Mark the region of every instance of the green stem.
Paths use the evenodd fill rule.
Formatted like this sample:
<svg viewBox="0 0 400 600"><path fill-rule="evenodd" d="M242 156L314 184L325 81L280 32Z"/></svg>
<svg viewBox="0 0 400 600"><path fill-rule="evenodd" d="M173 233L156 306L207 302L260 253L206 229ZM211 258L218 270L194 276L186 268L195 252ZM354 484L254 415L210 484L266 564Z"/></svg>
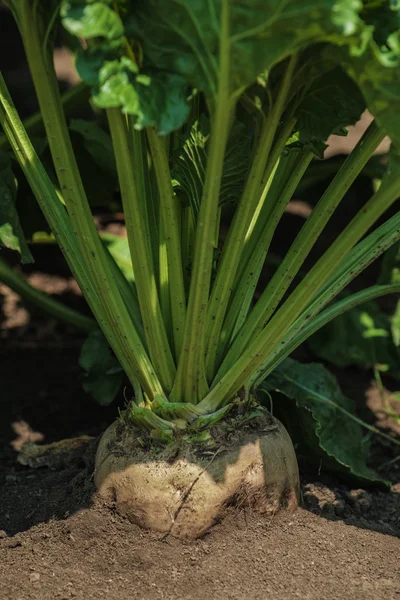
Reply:
<svg viewBox="0 0 400 600"><path fill-rule="evenodd" d="M131 321L114 279L111 274L105 252L95 227L72 147L59 95L58 84L53 65L51 47L44 47L43 42L47 26L41 19L40 13L36 11L37 5L29 0L21 0L18 5L18 22L30 70L43 119L55 169L62 193L64 197L71 224L77 238L79 248L101 310L95 315L102 329L131 381L136 375L152 394L161 387L150 364L146 361L147 356ZM145 373L136 374L139 362L144 367Z"/></svg>
<svg viewBox="0 0 400 600"><path fill-rule="evenodd" d="M279 156L280 152L273 163L268 161L282 114L285 108L298 55L294 55L290 59L278 91L277 97L264 124L256 151L254 155L250 172L241 199L237 208L224 245L209 303L207 318L207 327L206 368L208 380L211 381L215 373L217 358L218 343L241 255L243 251L243 243L254 213L260 200L260 188L265 170L267 161L271 164L271 173Z"/></svg>
<svg viewBox="0 0 400 600"><path fill-rule="evenodd" d="M209 410L215 410L225 401L229 400L241 387L247 383L254 373L265 360L266 355L277 348L290 328L299 316L308 306L346 256L371 227L397 199L400 181L400 176L382 186L354 218L297 287L266 326L247 347L242 355L222 378L216 381L214 386L208 396L201 405ZM357 276L368 261L366 257L358 256L355 263L349 270L346 266L346 272L352 279ZM383 241L370 249L369 262L379 256L382 250ZM335 286L331 299L343 288ZM394 234L396 239L392 243L400 237L400 229L396 229ZM372 235L374 241L377 237Z"/></svg>
<svg viewBox="0 0 400 600"><path fill-rule="evenodd" d="M237 271L236 278L238 279L249 255L257 244L261 227L259 217L264 220L270 212L272 208L269 191L275 176L276 169L277 169L286 144L294 128L296 122L295 118L289 115L280 129L273 147L269 156L260 187L260 201L254 213L245 237L243 250Z"/></svg>
<svg viewBox="0 0 400 600"><path fill-rule="evenodd" d="M147 353L148 350L144 332L143 324L140 312L140 308L137 295L135 283L128 281L119 267L114 258L108 249L106 249L108 264L113 277L114 278L129 315L140 339Z"/></svg>
<svg viewBox="0 0 400 600"><path fill-rule="evenodd" d="M163 392L138 335L132 325L123 303L117 305L117 316L115 323L111 320L103 306L104 297L98 293L78 245L71 223L63 205L59 200L55 190L24 129L9 95L4 80L0 73L0 121L11 146L44 215L94 315L129 378L134 380L136 375L147 394L151 397ZM118 303L119 294L115 294Z"/></svg>
<svg viewBox="0 0 400 600"><path fill-rule="evenodd" d="M251 339L261 331L273 314L327 223L348 190L384 137L384 133L373 122L334 178L312 213L305 223L280 265L236 337L234 342L225 359L218 376L219 377L229 369L242 354Z"/></svg>
<svg viewBox="0 0 400 600"><path fill-rule="evenodd" d="M253 250L248 256L247 263L236 288L221 334L220 345L218 355L219 360L224 355L227 347L246 319L270 244L273 236L287 205L296 189L298 184L313 158L312 151L291 151L287 157L283 157L276 173L269 195L268 205L270 210L263 211L260 215L252 236L253 241L258 240L252 246Z"/></svg>
<svg viewBox="0 0 400 600"><path fill-rule="evenodd" d="M0 259L0 280L22 297L53 317L59 320L72 325L77 328L87 332L93 331L97 326L96 321L64 305L48 295L36 289L31 285L20 275L13 270L4 260Z"/></svg>
<svg viewBox="0 0 400 600"><path fill-rule="evenodd" d="M148 128L147 133L153 164L157 178L160 201L160 210L164 233L168 265L168 275L174 344L176 357L179 357L182 348L186 314L186 302L182 261L178 199L174 195L166 150L163 139L159 137L154 129Z"/></svg>
<svg viewBox="0 0 400 600"><path fill-rule="evenodd" d="M304 318L300 317L286 335L283 339L284 343L284 350L279 350L267 357L265 361L258 369L251 379L251 387L255 389L272 373L274 369L298 347L315 333L334 319L346 312L355 308L360 305L383 296L391 294L400 294L400 284L387 284L389 285L374 286L358 292L335 303L321 312L304 326Z"/></svg>
<svg viewBox="0 0 400 600"><path fill-rule="evenodd" d="M190 205L183 207L182 211L181 234L182 258L183 268L185 283L186 295L188 293L190 282L190 274L192 266L194 246L195 231L194 230L194 221L192 208Z"/></svg>
<svg viewBox="0 0 400 600"><path fill-rule="evenodd" d="M221 5L221 32L219 70L219 87L211 123L210 145L203 192L197 220L194 255L183 344L178 364L177 375L173 391L173 401L189 401L196 403L202 400L208 391L204 362L205 340L205 325L209 294L214 250L216 225L219 212L219 198L226 145L229 133L233 103L229 90L230 68L229 13L229 4L227 0L222 0Z"/></svg>
<svg viewBox="0 0 400 600"><path fill-rule="evenodd" d="M172 329L171 308L171 301L170 286L168 262L166 244L166 237L163 222L160 215L160 219L158 229L159 233L158 264L159 262L158 277L158 286L161 311L169 342L172 347L173 343Z"/></svg>
<svg viewBox="0 0 400 600"><path fill-rule="evenodd" d="M349 307L350 309L352 299L356 300L369 291L387 288L387 293L391 293L392 286L375 286L346 298L330 306L320 313L343 289L377 258L400 239L400 213L397 213L362 241L355 246L324 285L320 289L311 303L290 328L279 346L272 351L265 359L252 378L252 382L261 377L265 378L273 369L302 343L325 324ZM365 295L365 300L369 299Z"/></svg>
<svg viewBox="0 0 400 600"><path fill-rule="evenodd" d="M136 178L133 141L129 136L126 120L119 108L112 108L107 110L107 114L112 138L126 223L130 251L141 313L150 356L154 368L163 387L167 393L172 389L175 372L175 367L165 328L162 317L154 271L151 251L150 234L145 213L145 198L141 197ZM132 136L140 136L140 132L132 132Z"/></svg>

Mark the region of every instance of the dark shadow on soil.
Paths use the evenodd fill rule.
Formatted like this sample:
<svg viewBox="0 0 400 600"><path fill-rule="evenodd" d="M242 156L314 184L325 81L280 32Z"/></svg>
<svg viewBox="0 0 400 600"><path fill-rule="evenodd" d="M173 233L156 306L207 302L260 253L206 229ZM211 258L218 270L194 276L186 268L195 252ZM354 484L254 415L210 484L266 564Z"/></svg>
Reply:
<svg viewBox="0 0 400 600"><path fill-rule="evenodd" d="M116 406L100 407L82 390L82 374L77 362L82 341L76 340L73 347L31 347L27 349L10 348L3 342L0 352L0 379L1 383L0 410L0 529L11 535L54 517L62 519L83 507L90 506L94 487L92 479L94 455L97 438L114 418L116 413ZM83 446L81 452L65 459L65 463L54 471L47 467L31 468L17 463L17 452L14 447L26 442L40 441L46 444L69 438L75 438L83 435L92 436L88 444Z"/></svg>
<svg viewBox="0 0 400 600"><path fill-rule="evenodd" d="M322 480L304 483L302 487L304 508L316 515L332 521L341 521L347 525L354 526L358 528L370 530L400 538L400 485L395 486L397 491L387 492L381 492L374 490L369 490L349 488L329 478L320 478Z"/></svg>

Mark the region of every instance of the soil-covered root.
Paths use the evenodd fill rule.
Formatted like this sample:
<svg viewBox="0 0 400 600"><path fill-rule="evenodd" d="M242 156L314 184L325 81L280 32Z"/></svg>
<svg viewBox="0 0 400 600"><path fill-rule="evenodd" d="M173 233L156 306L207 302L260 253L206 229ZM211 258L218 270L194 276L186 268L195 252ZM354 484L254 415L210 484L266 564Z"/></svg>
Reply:
<svg viewBox="0 0 400 600"><path fill-rule="evenodd" d="M182 538L196 538L202 536L213 524L222 519L227 510L249 508L261 513L272 514L283 508L294 511L297 506L299 494L299 478L297 462L292 442L284 426L277 419L269 417L257 419L258 423L241 431L229 432L220 425L213 433L214 443L212 447L201 444L189 444L181 440L157 452L154 448L142 449L138 443L139 432L132 427L121 422L115 422L105 432L97 449L95 472L95 483L101 497L108 502L115 502L117 510L131 521L145 528Z"/></svg>

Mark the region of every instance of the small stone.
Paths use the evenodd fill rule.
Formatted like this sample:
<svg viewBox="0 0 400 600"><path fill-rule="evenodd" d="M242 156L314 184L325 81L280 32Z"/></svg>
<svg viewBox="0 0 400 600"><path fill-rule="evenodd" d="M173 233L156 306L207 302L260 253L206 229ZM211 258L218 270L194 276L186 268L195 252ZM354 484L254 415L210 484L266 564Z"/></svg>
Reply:
<svg viewBox="0 0 400 600"><path fill-rule="evenodd" d="M32 572L29 576L29 580L33 583L39 581L40 579L40 574L36 572Z"/></svg>
<svg viewBox="0 0 400 600"><path fill-rule="evenodd" d="M0 531L0 539L4 539L8 537L7 533L5 532L7 531L1 530Z"/></svg>

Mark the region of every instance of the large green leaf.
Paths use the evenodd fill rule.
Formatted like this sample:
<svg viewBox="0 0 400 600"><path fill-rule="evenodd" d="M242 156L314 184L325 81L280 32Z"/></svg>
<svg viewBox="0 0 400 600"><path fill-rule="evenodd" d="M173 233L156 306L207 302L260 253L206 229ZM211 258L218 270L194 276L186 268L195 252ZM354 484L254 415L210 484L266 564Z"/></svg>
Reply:
<svg viewBox="0 0 400 600"><path fill-rule="evenodd" d="M343 395L336 379L320 364L303 364L289 358L282 362L277 368L260 386L260 392L278 392L279 394L274 403L274 411L286 424L295 442L299 443L308 458L323 470L330 470L343 476L351 481L367 485L376 484L387 488L387 483L378 478L375 472L366 465L369 447L364 437L360 420L354 414L354 403Z"/></svg>
<svg viewBox="0 0 400 600"><path fill-rule="evenodd" d="M297 120L296 127L298 129L300 142L318 148L321 141L326 141L330 134L347 135L346 127L355 124L360 118L366 107L364 98L353 80L339 67L331 69L327 64L327 71L322 73L320 77L316 78L305 94L296 111ZM323 159L323 154L317 152ZM320 63L323 70L323 63Z"/></svg>
<svg viewBox="0 0 400 600"><path fill-rule="evenodd" d="M341 42L356 32L360 24L358 13L360 6L359 1L305 0L301 3L296 0L289 0L283 3L279 0L212 0L136 0L125 18L126 32L139 40L143 48L145 59L159 68L182 74L192 86L202 90L210 97L216 96L222 65L229 63L231 91L247 87L256 77L294 52L316 42L328 39L337 39Z"/></svg>
<svg viewBox="0 0 400 600"><path fill-rule="evenodd" d="M0 244L8 248L16 251L20 254L22 263L29 263L34 262L33 258L26 242L24 234L19 220L15 204L16 202L16 194L17 190L14 175L11 169L11 162L8 156L5 152L0 152Z"/></svg>
<svg viewBox="0 0 400 600"><path fill-rule="evenodd" d="M112 3L107 0L63 0L61 12L64 26L69 32L89 40L88 49L78 55L77 68L82 78L94 87L94 101L101 107L121 106L122 110L137 117L139 128L153 123L161 133L167 133L180 126L187 118L186 86L199 89L207 95L211 106L215 100L221 77L227 77L230 94L242 91L260 75L295 52L318 42L353 43L353 38L363 26L358 14L362 4L357 0L290 0L284 3L278 0L140 0L129 3ZM119 6L119 14L112 9Z"/></svg>
<svg viewBox="0 0 400 600"><path fill-rule="evenodd" d="M94 330L88 337L82 347L80 356L79 363L85 372L83 383L84 390L92 395L99 404L104 406L110 404L115 398L121 386L123 377L123 371L118 361L112 353L107 341L103 334L100 330Z"/></svg>

